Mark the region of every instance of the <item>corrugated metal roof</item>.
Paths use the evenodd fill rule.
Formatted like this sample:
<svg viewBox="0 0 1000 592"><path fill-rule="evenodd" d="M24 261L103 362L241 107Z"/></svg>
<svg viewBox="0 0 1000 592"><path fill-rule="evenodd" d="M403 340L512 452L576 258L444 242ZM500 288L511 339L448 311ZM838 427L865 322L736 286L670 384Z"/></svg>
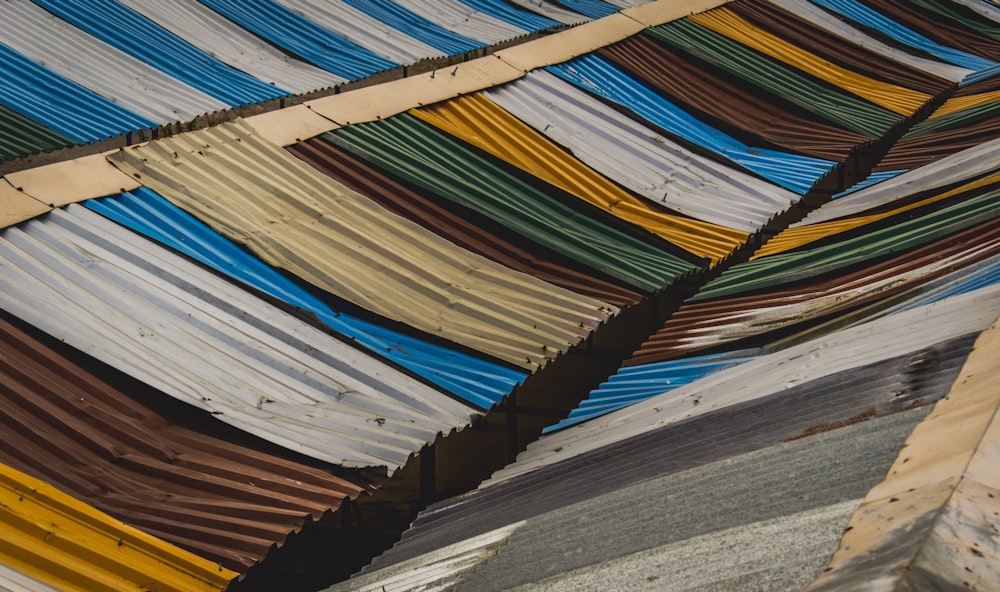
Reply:
<svg viewBox="0 0 1000 592"><path fill-rule="evenodd" d="M118 166L227 237L249 248L267 263L289 271L312 284L365 309L533 371L578 343L615 311L610 306L520 274L468 252L387 211L299 161L280 148L260 140L242 123L232 123L123 151L111 158Z"/></svg>
<svg viewBox="0 0 1000 592"><path fill-rule="evenodd" d="M913 0L912 4L924 10L926 14L941 16L963 29L975 32L989 38L1000 39L1000 30L992 23L983 22L980 18L970 16L962 9L956 7L955 2L951 0L946 4L932 0ZM989 8L984 8L977 11L984 15L989 14Z"/></svg>
<svg viewBox="0 0 1000 592"><path fill-rule="evenodd" d="M471 212L448 209L395 180L366 162L320 138L315 138L288 148L290 151L314 167L394 213L413 221L454 244L495 261L516 271L528 274L566 289L618 306L638 303L643 296L639 293L600 277L593 270L582 269L578 264L547 249L488 225L477 224L477 217Z"/></svg>
<svg viewBox="0 0 1000 592"><path fill-rule="evenodd" d="M559 23L533 13L518 9L501 0L460 0L461 3L471 7L482 13L530 32L539 31L561 25Z"/></svg>
<svg viewBox="0 0 1000 592"><path fill-rule="evenodd" d="M744 135L753 134L761 144L772 144L786 150L826 160L843 163L851 152L860 146L872 142L870 138L827 123L820 117L804 115L799 108L777 96L732 83L730 76L707 64L694 60L646 35L638 35L600 50L599 55L611 61L653 89L676 100L692 113L703 114L700 118L721 121Z"/></svg>
<svg viewBox="0 0 1000 592"><path fill-rule="evenodd" d="M903 119L900 115L835 88L779 61L767 57L687 19L683 19L650 29L649 33L657 40L681 49L696 58L705 60L743 80L784 98L836 125L872 138L880 137Z"/></svg>
<svg viewBox="0 0 1000 592"><path fill-rule="evenodd" d="M978 96L967 96L948 101L930 117L912 126L903 137L901 142L931 134L937 134L960 127L972 127L983 121L1000 115L1000 93L993 92Z"/></svg>
<svg viewBox="0 0 1000 592"><path fill-rule="evenodd" d="M0 103L0 129L4 130L0 138L0 162L39 152L45 152L73 144L72 140L54 131L10 108Z"/></svg>
<svg viewBox="0 0 1000 592"><path fill-rule="evenodd" d="M211 56L262 81L294 93L303 93L318 89L331 87L343 82L345 78L294 58L195 0L178 0L167 2L156 0L118 0L123 4Z"/></svg>
<svg viewBox="0 0 1000 592"><path fill-rule="evenodd" d="M305 289L215 232L149 189L143 188L134 192L83 203L88 207L102 214L190 256L247 285L313 314L336 332L362 345L379 356L394 361L414 373L484 409L498 402L526 377L526 373L401 333L340 311L336 311Z"/></svg>
<svg viewBox="0 0 1000 592"><path fill-rule="evenodd" d="M445 199L468 207L519 234L593 269L626 282L632 287L647 291L659 290L697 266L666 250L670 245L661 240L662 248L622 232L604 221L567 206L556 194L555 188L545 192L504 170L409 114L403 114L385 120L343 128L323 136L331 141L344 143L345 147L389 172Z"/></svg>
<svg viewBox="0 0 1000 592"><path fill-rule="evenodd" d="M119 592L123 590L146 588L152 590L183 592L223 590L237 574L129 527L35 479L0 464L0 521L4 524L0 562L66 592Z"/></svg>
<svg viewBox="0 0 1000 592"><path fill-rule="evenodd" d="M568 25L576 25L587 21L591 15L585 15L580 11L568 10L555 3L544 0L510 0L510 3L526 10L539 14L556 22ZM600 0L591 0L594 2L599 2L603 4Z"/></svg>
<svg viewBox="0 0 1000 592"><path fill-rule="evenodd" d="M960 82L975 70L940 62L909 52L888 44L854 27L807 0L768 0L768 2L791 12L832 34L897 61L927 72L953 82Z"/></svg>
<svg viewBox="0 0 1000 592"><path fill-rule="evenodd" d="M970 113L957 114L954 119L944 123L958 123L957 127L905 138L895 143L876 166L876 171L911 169L923 170L927 165L959 152L972 149L1000 138L1000 114L983 117L975 109ZM937 120L929 120L928 128L933 127ZM992 104L984 110L994 111Z"/></svg>
<svg viewBox="0 0 1000 592"><path fill-rule="evenodd" d="M953 0L953 2L962 6L986 18L995 22L1000 23L1000 8L987 2L979 0Z"/></svg>
<svg viewBox="0 0 1000 592"><path fill-rule="evenodd" d="M544 71L536 71L515 82L490 89L484 93L493 101L570 151L573 155L613 181L647 199L694 218L749 232L756 230L777 213L786 209L799 198L794 193L742 172L711 161L659 135L577 88Z"/></svg>
<svg viewBox="0 0 1000 592"><path fill-rule="evenodd" d="M83 32L27 0L10 0L0 5L0 35L6 44L32 60L117 104L147 120L160 124L190 120L204 113L225 109L226 104L163 73Z"/></svg>
<svg viewBox="0 0 1000 592"><path fill-rule="evenodd" d="M0 564L0 591L7 592L59 592L57 589L42 583L38 580L23 574L5 565Z"/></svg>
<svg viewBox="0 0 1000 592"><path fill-rule="evenodd" d="M594 19L598 19L618 12L620 8L608 2L601 0L558 0L559 3L577 12Z"/></svg>
<svg viewBox="0 0 1000 592"><path fill-rule="evenodd" d="M919 122L909 129L907 134L914 134L913 128L932 120L980 106L989 104L1000 101L1000 89L982 93L957 95L953 96L946 101L931 114L925 121Z"/></svg>
<svg viewBox="0 0 1000 592"><path fill-rule="evenodd" d="M219 419L274 443L324 461L347 466L387 466L390 473L439 433L466 426L473 410L241 290L219 280L215 275L74 203L66 208L3 231L0 251L10 284L0 287L3 307L18 317L171 396L215 415Z"/></svg>
<svg viewBox="0 0 1000 592"><path fill-rule="evenodd" d="M316 468L241 444L229 437L223 425L212 426L183 420L191 411L156 412L148 402L165 396L113 372L107 379L68 358L65 346L57 350L50 339L40 339L0 318L0 373L3 377L0 459L3 463L54 485L64 492L143 531L230 569L244 572L305 523L339 507L343 499L373 488L361 478L345 479Z"/></svg>
<svg viewBox="0 0 1000 592"><path fill-rule="evenodd" d="M155 127L156 124L41 66L0 43L0 77L4 82L0 87L0 103L78 143L86 143L140 129Z"/></svg>
<svg viewBox="0 0 1000 592"><path fill-rule="evenodd" d="M645 229L699 257L709 256L713 261L719 261L747 241L748 235L744 232L678 216L631 195L554 144L481 94L477 93L411 111L414 116L532 175L561 189L614 216Z"/></svg>
<svg viewBox="0 0 1000 592"><path fill-rule="evenodd" d="M365 78L379 72L401 65L382 57L339 36L279 4L266 0L199 0L199 1L278 46L326 70L353 80Z"/></svg>
<svg viewBox="0 0 1000 592"><path fill-rule="evenodd" d="M590 54L556 66L549 66L548 70L582 88L626 107L652 123L673 134L728 159L736 164L780 185L801 194L805 193L816 181L835 166L833 162L757 147L748 146L722 131L698 120L665 98L646 87L603 58Z"/></svg>
<svg viewBox="0 0 1000 592"><path fill-rule="evenodd" d="M397 4L418 15L447 29L469 38L489 44L494 44L524 35L526 30L482 12L457 0L393 0Z"/></svg>
<svg viewBox="0 0 1000 592"><path fill-rule="evenodd" d="M872 6L882 14L915 32L923 35L949 47L960 48L968 53L986 58L995 62L1000 59L1000 43L994 36L1000 34L1000 29L989 27L978 28L972 25L978 22L966 19L960 22L949 16L944 16L942 7L927 0L907 0L903 3L896 0L870 0ZM936 11L933 6L939 6ZM992 34L985 34L989 30Z"/></svg>
<svg viewBox="0 0 1000 592"><path fill-rule="evenodd" d="M32 0L46 9L97 38L198 89L232 106L261 102L285 95L285 91L228 66L185 42L170 32L114 0Z"/></svg>

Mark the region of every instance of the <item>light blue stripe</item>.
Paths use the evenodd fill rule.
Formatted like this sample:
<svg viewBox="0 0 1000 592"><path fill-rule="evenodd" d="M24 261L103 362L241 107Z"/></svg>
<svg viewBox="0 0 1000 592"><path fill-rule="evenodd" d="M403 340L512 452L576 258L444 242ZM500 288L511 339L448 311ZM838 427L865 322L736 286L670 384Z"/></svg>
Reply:
<svg viewBox="0 0 1000 592"><path fill-rule="evenodd" d="M562 24L547 18L514 8L501 0L458 0L462 3L490 16L520 28L528 32L534 32L560 26Z"/></svg>
<svg viewBox="0 0 1000 592"><path fill-rule="evenodd" d="M907 171L905 170L892 170L872 173L865 179L859 182L847 189L837 194L833 195L833 199L839 198L876 184L894 177Z"/></svg>
<svg viewBox="0 0 1000 592"><path fill-rule="evenodd" d="M621 8L612 4L599 0L559 0L558 3L574 11L594 19L604 17L617 12L621 10Z"/></svg>
<svg viewBox="0 0 1000 592"><path fill-rule="evenodd" d="M457 55L485 47L484 43L461 35L445 28L389 0L344 0L344 3L353 7L404 33L409 36L450 55Z"/></svg>

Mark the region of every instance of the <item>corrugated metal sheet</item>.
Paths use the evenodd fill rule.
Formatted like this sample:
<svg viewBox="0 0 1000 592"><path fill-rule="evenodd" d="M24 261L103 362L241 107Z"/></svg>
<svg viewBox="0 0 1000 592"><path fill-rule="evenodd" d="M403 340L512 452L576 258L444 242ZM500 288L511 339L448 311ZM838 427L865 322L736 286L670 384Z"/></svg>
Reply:
<svg viewBox="0 0 1000 592"><path fill-rule="evenodd" d="M307 522L339 507L343 499L371 489L371 485L356 477L348 479L229 440L223 427L183 421L192 410L155 411L148 402L165 396L115 373L107 379L68 358L68 348L55 349L52 339L40 339L0 318L0 374L3 378L1 422L5 434L0 444L0 462L38 478L136 528L229 569L244 572Z"/></svg>
<svg viewBox="0 0 1000 592"><path fill-rule="evenodd" d="M28 59L0 43L0 77L4 82L0 87L0 103L78 143L86 143L140 129L155 127L155 123L129 111Z"/></svg>
<svg viewBox="0 0 1000 592"><path fill-rule="evenodd" d="M992 67L996 62L961 50L938 43L904 26L881 13L855 0L810 0L814 3L855 22L872 29L902 44L913 48L946 62L976 71Z"/></svg>
<svg viewBox="0 0 1000 592"><path fill-rule="evenodd" d="M587 21L591 15L585 15L581 10L568 10L560 6L556 3L543 0L510 0L510 3L524 9L541 15L556 22L568 25L577 25ZM599 0L589 0L593 3L605 4ZM581 4L577 1L574 5Z"/></svg>
<svg viewBox="0 0 1000 592"><path fill-rule="evenodd" d="M870 0L871 6L880 13L915 32L923 35L949 47L960 48L964 51L994 61L1000 60L1000 41L969 25L971 21L957 22L951 18L943 16L940 10L933 10L934 3L927 0L909 0L902 2L895 0ZM992 34L1000 33L1000 28Z"/></svg>
<svg viewBox="0 0 1000 592"><path fill-rule="evenodd" d="M982 121L986 121L1000 114L1000 93L989 93L984 96L966 96L946 103L929 118L916 124L908 130L901 140L905 141L931 134L937 134L957 128L964 127L972 128Z"/></svg>
<svg viewBox="0 0 1000 592"><path fill-rule="evenodd" d="M559 3L577 12L594 19L598 19L618 12L621 8L602 0L558 0Z"/></svg>
<svg viewBox="0 0 1000 592"><path fill-rule="evenodd" d="M871 141L868 137L828 124L822 118L804 116L798 108L779 97L734 84L729 76L706 64L692 60L678 51L655 41L649 35L636 35L622 42L600 50L599 54L665 96L673 97L691 112L701 114L701 118L721 121L744 134L748 133L759 137L762 144L771 143L788 151L836 162L844 162L852 150Z"/></svg>
<svg viewBox="0 0 1000 592"><path fill-rule="evenodd" d="M566 289L618 306L638 303L642 294L597 276L595 272L580 269L579 265L544 248L487 225L478 225L474 214L469 211L455 211L448 209L393 179L364 161L320 138L315 138L288 148L292 153L351 189L371 199L388 210L413 221L441 237L463 248L488 258L516 271L528 274Z"/></svg>
<svg viewBox="0 0 1000 592"><path fill-rule="evenodd" d="M694 218L749 232L756 230L777 213L785 210L799 198L794 193L742 172L704 158L661 136L577 88L544 71L536 71L515 82L490 89L484 93L493 101L570 151L573 155L613 181L647 199Z"/></svg>
<svg viewBox="0 0 1000 592"><path fill-rule="evenodd" d="M647 26L638 18L634 18L621 14L616 14L543 36L499 50L494 54L504 62L520 70L522 74L551 65L559 64L579 56L591 53L606 45L625 39L642 31ZM721 0L697 0L696 4L713 4ZM696 8L687 4L691 10Z"/></svg>
<svg viewBox="0 0 1000 592"><path fill-rule="evenodd" d="M59 592L57 589L47 585L35 579L25 575L5 565L0 565L0 591L5 592Z"/></svg>
<svg viewBox="0 0 1000 592"><path fill-rule="evenodd" d="M1000 138L1000 114L981 118L974 108L971 113L956 114L955 120L946 123L957 123L958 127L905 138L895 143L879 162L874 170L878 171L908 169L924 170L928 166L957 153L975 149L982 144L992 144L995 139ZM928 120L928 125L917 128L917 132L933 127L937 120ZM984 110L993 111L993 105L986 106Z"/></svg>
<svg viewBox="0 0 1000 592"><path fill-rule="evenodd" d="M27 0L11 0L0 5L0 35L6 44L46 68L96 93L145 119L159 124L190 120L204 113L225 109L226 104L165 74L77 29Z"/></svg>
<svg viewBox="0 0 1000 592"><path fill-rule="evenodd" d="M365 78L379 72L401 65L382 57L341 37L286 8L269 0L198 0L207 6L280 47L326 70L353 80Z"/></svg>
<svg viewBox="0 0 1000 592"><path fill-rule="evenodd" d="M872 365L952 339L981 331L991 323L1000 311L1000 286L991 286L926 306L892 315L817 338L717 373L694 383L578 426L551 434L528 446L515 463L496 473L479 488L490 487L518 476L571 459L667 425L681 426L695 418L728 408L735 410L770 395L806 386L811 382L863 365ZM837 397L849 396L853 391L841 383L836 386ZM882 390L879 397L892 402L895 392ZM791 407L798 413L811 407L804 404ZM867 404L852 411L851 415L868 410ZM786 421L767 423L771 430Z"/></svg>
<svg viewBox="0 0 1000 592"><path fill-rule="evenodd" d="M488 44L494 44L524 35L526 30L481 12L457 0L393 0L397 4L418 15L447 29L469 38Z"/></svg>
<svg viewBox="0 0 1000 592"><path fill-rule="evenodd" d="M346 79L294 58L195 0L178 0L167 2L156 0L118 0L123 4L211 56L262 81L294 93L303 93L322 88L333 87Z"/></svg>
<svg viewBox="0 0 1000 592"><path fill-rule="evenodd" d="M747 233L675 215L633 196L582 163L478 92L411 112L414 116L532 175L561 189L614 216L645 229L699 257L707 256L717 262L744 243L748 237Z"/></svg>
<svg viewBox="0 0 1000 592"><path fill-rule="evenodd" d="M570 349L613 313L613 307L520 274L462 250L406 220L392 214L299 161L280 148L262 141L240 122L195 132L118 153L112 159L118 166L227 237L249 248L267 263L289 271L312 284L365 309L532 371Z"/></svg>
<svg viewBox="0 0 1000 592"><path fill-rule="evenodd" d="M650 34L659 41L672 45L729 73L781 97L845 129L873 138L880 137L903 119L900 115L834 88L778 61L763 56L747 47L726 38L687 19L683 19L649 30Z"/></svg>
<svg viewBox="0 0 1000 592"><path fill-rule="evenodd" d="M73 144L72 140L15 111L0 103L0 129L4 130L0 138L0 162L39 152L45 152Z"/></svg>
<svg viewBox="0 0 1000 592"><path fill-rule="evenodd" d="M730 160L738 165L780 185L801 194L805 193L813 183L834 167L833 162L757 147L747 146L731 136L698 120L669 101L641 84L601 57L592 54L555 66L549 66L548 70L582 88L620 104L667 131Z"/></svg>
<svg viewBox="0 0 1000 592"><path fill-rule="evenodd" d="M955 4L958 4L996 23L1000 23L1000 8L992 4L978 0L953 0Z"/></svg>
<svg viewBox="0 0 1000 592"><path fill-rule="evenodd" d="M215 275L74 203L66 208L3 231L0 247L5 275L11 282L0 287L0 305L25 321L175 398L215 415L218 419L274 443L324 461L345 466L386 466L390 473L439 433L466 426L473 410L241 290L220 281Z"/></svg>
<svg viewBox="0 0 1000 592"><path fill-rule="evenodd" d="M969 94L957 95L950 98L933 112L924 122L918 122L914 127L916 127L929 121L953 114L1000 101L1000 90L993 91L975 94ZM911 127L907 134L915 133Z"/></svg>
<svg viewBox="0 0 1000 592"><path fill-rule="evenodd" d="M482 408L486 409L498 402L526 377L526 373L400 333L346 313L335 311L310 292L221 236L149 189L143 188L131 193L85 202L86 206L98 212L192 257L243 283L310 313L336 332L362 345L379 356L394 361L414 373Z"/></svg>
<svg viewBox="0 0 1000 592"><path fill-rule="evenodd" d="M144 588L168 592L223 591L236 574L214 563L197 557L123 524L37 480L0 464L0 520L4 525L0 540L0 561L27 575L67 592L117 592Z"/></svg>
<svg viewBox="0 0 1000 592"><path fill-rule="evenodd" d="M471 7L482 13L530 32L539 31L558 26L560 23L532 13L515 8L502 0L460 0L461 3Z"/></svg>
<svg viewBox="0 0 1000 592"><path fill-rule="evenodd" d="M228 66L185 42L170 32L114 0L34 0L39 5L97 38L133 56L159 70L232 106L261 102L288 94L282 90Z"/></svg>
<svg viewBox="0 0 1000 592"><path fill-rule="evenodd" d="M819 7L808 0L768 0L768 2L797 15L829 33L894 60L953 82L960 82L974 70L926 58L885 43L877 38L867 34Z"/></svg>
<svg viewBox="0 0 1000 592"><path fill-rule="evenodd" d="M659 247L629 235L594 217L568 207L559 197L538 189L495 165L408 114L403 114L386 120L344 128L323 136L331 141L344 143L345 147L389 172L445 199L467 207L521 235L593 269L626 282L632 287L647 291L658 291L680 276L694 269L696 265L666 251L670 245L662 241Z"/></svg>
<svg viewBox="0 0 1000 592"><path fill-rule="evenodd" d="M302 14L307 18L357 44L402 64L409 64L428 57L444 55L458 55L481 48L483 44L455 33L425 19L388 0L345 0L341 1L293 0L277 0L281 4Z"/></svg>
<svg viewBox="0 0 1000 592"><path fill-rule="evenodd" d="M793 67L814 77L903 116L909 116L930 99L932 95L876 80L830 62L754 25L723 6L712 11L689 16L689 20Z"/></svg>
<svg viewBox="0 0 1000 592"><path fill-rule="evenodd" d="M1000 39L1000 30L995 23L984 22L981 18L968 15L964 10L955 6L956 2L952 0L946 3L942 3L935 0L914 0L911 4L917 6L928 14L942 16L953 25L966 30L973 31L983 36L994 39ZM987 15L990 8L983 8L981 14Z"/></svg>

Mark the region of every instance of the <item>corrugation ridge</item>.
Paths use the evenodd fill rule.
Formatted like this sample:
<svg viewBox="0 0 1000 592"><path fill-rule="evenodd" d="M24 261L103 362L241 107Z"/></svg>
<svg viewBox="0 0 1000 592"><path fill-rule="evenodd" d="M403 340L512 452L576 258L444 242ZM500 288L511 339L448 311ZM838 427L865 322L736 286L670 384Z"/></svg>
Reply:
<svg viewBox="0 0 1000 592"><path fill-rule="evenodd" d="M418 15L447 29L472 39L488 44L495 44L524 35L526 30L482 12L457 0L394 0L395 3Z"/></svg>
<svg viewBox="0 0 1000 592"><path fill-rule="evenodd" d="M7 160L39 152L49 151L73 144L72 140L56 132L10 108L0 103L0 129L4 130L0 138L0 161Z"/></svg>

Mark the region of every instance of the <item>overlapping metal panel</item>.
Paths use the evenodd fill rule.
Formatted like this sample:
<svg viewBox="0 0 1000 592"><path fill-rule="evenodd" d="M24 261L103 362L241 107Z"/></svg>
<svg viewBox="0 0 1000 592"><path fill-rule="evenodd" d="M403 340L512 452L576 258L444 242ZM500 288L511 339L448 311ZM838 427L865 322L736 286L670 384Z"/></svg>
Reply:
<svg viewBox="0 0 1000 592"><path fill-rule="evenodd" d="M202 114L227 108L226 104L163 73L83 32L27 0L11 0L0 5L0 34L5 44L48 69L92 91L149 121L159 124L190 120Z"/></svg>
<svg viewBox="0 0 1000 592"><path fill-rule="evenodd" d="M593 269L626 282L632 287L646 291L656 291L699 266L665 250L671 246L661 240L662 247L634 237L591 215L569 207L558 197L531 185L466 148L409 114L402 114L382 121L345 127L324 136L334 142L343 142L344 146L389 172L445 199L465 206L523 236Z"/></svg>
<svg viewBox="0 0 1000 592"><path fill-rule="evenodd" d="M518 9L502 0L459 0L464 4L473 8L482 13L530 32L540 31L554 27L560 24L542 16Z"/></svg>
<svg viewBox="0 0 1000 592"><path fill-rule="evenodd" d="M1000 29L993 28L992 35L985 34L992 28L987 27L977 28L971 27L969 21L959 23L949 16L944 16L941 11L932 9L935 4L926 0L909 0L902 2L895 0L869 0L871 6L880 13L913 31L949 47L960 48L964 51L995 62L1000 60L1000 42L992 36L1000 34Z"/></svg>
<svg viewBox="0 0 1000 592"><path fill-rule="evenodd" d="M946 160L949 156L969 150L974 150L981 145L990 144L1000 136L1000 114L980 118L975 109L972 113L960 113L952 120L944 123L958 123L957 127L929 133L917 134L900 140L886 153L875 168L875 172L912 169L922 171L938 161ZM923 131L934 126L934 120L928 120L928 126L922 126L916 131ZM993 111L993 105L984 106L984 111Z"/></svg>
<svg viewBox="0 0 1000 592"><path fill-rule="evenodd" d="M233 123L164 140L113 155L112 162L227 237L249 248L267 263L289 271L316 286L372 312L530 370L535 370L575 345L616 311L613 307L523 275L461 249L414 224L387 211L299 161L280 148L258 138L243 123Z"/></svg>
<svg viewBox="0 0 1000 592"><path fill-rule="evenodd" d="M195 0L179 0L168 2L156 0L118 0L123 4L209 55L260 80L293 93L302 93L334 86L344 81L344 77L326 71L288 55L267 42Z"/></svg>
<svg viewBox="0 0 1000 592"><path fill-rule="evenodd" d="M530 174L563 190L612 215L649 231L697 256L719 261L745 242L749 236L745 232L678 216L631 195L554 144L481 94L477 93L411 111L414 116Z"/></svg>
<svg viewBox="0 0 1000 592"><path fill-rule="evenodd" d="M680 52L645 35L636 35L624 41L600 50L599 54L665 96L673 97L691 111L705 114L738 130L758 136L765 143L770 143L789 151L829 161L844 162L851 151L872 141L867 137L827 123L822 118L803 116L798 108L779 97L767 93L759 94L750 88L733 84L729 77L708 65L691 60Z"/></svg>
<svg viewBox="0 0 1000 592"><path fill-rule="evenodd" d="M261 102L289 94L282 89L229 66L184 41L167 30L115 0L33 0L37 4L99 39L133 56L159 70L232 106Z"/></svg>
<svg viewBox="0 0 1000 592"><path fill-rule="evenodd" d="M414 373L477 406L486 409L497 403L527 376L525 372L485 360L392 330L341 311L336 311L305 289L226 239L150 190L143 188L134 192L83 203L88 207L102 214L190 256L215 269L302 310L315 314L318 319L338 333L362 345L379 356L392 360Z"/></svg>
<svg viewBox="0 0 1000 592"><path fill-rule="evenodd" d="M992 4L978 0L952 0L956 3L996 23L1000 23L1000 8Z"/></svg>
<svg viewBox="0 0 1000 592"><path fill-rule="evenodd" d="M544 71L535 71L520 80L485 91L486 96L560 145L570 150L576 157L613 181L647 199L694 218L749 232L756 230L777 213L785 210L798 199L794 193L745 173L719 164L692 152L636 122L581 90Z"/></svg>
<svg viewBox="0 0 1000 592"><path fill-rule="evenodd" d="M525 34L526 30L486 14L457 0L394 0L395 3L416 14L447 29L469 38L488 44L493 44L516 38Z"/></svg>
<svg viewBox="0 0 1000 592"><path fill-rule="evenodd" d="M59 590L41 582L36 579L21 573L5 565L0 564L0 591L5 592L60 592Z"/></svg>
<svg viewBox="0 0 1000 592"><path fill-rule="evenodd" d="M10 108L0 103L0 129L4 130L0 138L0 161L11 159L39 152L45 152L73 144L72 140L54 131Z"/></svg>
<svg viewBox="0 0 1000 592"><path fill-rule="evenodd" d="M593 19L598 19L618 12L620 8L610 3L603 0L558 0L558 3L563 5L577 12Z"/></svg>
<svg viewBox="0 0 1000 592"><path fill-rule="evenodd" d="M85 143L103 139L131 131L155 127L156 124L41 66L0 43L0 76L4 81L0 88L0 103L78 143Z"/></svg>
<svg viewBox="0 0 1000 592"><path fill-rule="evenodd" d="M593 15L586 15L581 11L568 10L560 6L556 3L545 0L510 0L510 3L524 9L541 15L556 22L567 25L576 25L591 20L587 17ZM590 0L590 3L597 3L604 4L600 0ZM577 1L576 5L581 4Z"/></svg>
<svg viewBox="0 0 1000 592"><path fill-rule="evenodd" d="M1000 30L995 23L984 22L982 19L970 16L954 5L962 2L951 0L945 3L934 0L915 0L911 3L929 14L942 16L965 30L974 31L983 36L994 39L1000 39ZM977 10L973 4L973 10L984 16L990 15L990 7L984 3L984 7ZM993 6L994 11L997 6Z"/></svg>
<svg viewBox="0 0 1000 592"><path fill-rule="evenodd" d="M903 119L901 115L834 88L779 61L767 57L687 19L682 19L648 30L655 39L678 48L697 58L705 60L750 84L758 86L789 101L841 127L872 138L880 137Z"/></svg>
<svg viewBox="0 0 1000 592"><path fill-rule="evenodd" d="M313 139L288 147L290 151L319 170L396 214L410 219L445 239L463 248L493 260L513 270L528 274L558 286L620 307L638 303L643 295L599 276L590 270L581 270L579 265L544 248L487 225L478 224L471 212L454 212L395 180L361 159L320 138Z"/></svg>
<svg viewBox="0 0 1000 592"><path fill-rule="evenodd" d="M365 78L378 72L396 67L401 64L380 56L337 35L277 3L267 0L198 0L214 10L278 46L328 71L353 80Z"/></svg>
<svg viewBox="0 0 1000 592"><path fill-rule="evenodd" d="M751 147L695 118L666 99L641 84L601 57L591 54L546 69L582 88L620 104L667 131L732 161L738 165L782 186L802 194L834 166L833 162L757 147Z"/></svg>
<svg viewBox="0 0 1000 592"><path fill-rule="evenodd" d="M165 396L117 375L105 379L67 357L67 348L55 349L51 339L41 339L0 318L0 373L5 388L0 389L0 423L5 433L0 445L0 462L38 478L136 528L234 571L244 572L305 523L339 507L344 498L353 498L372 487L362 479L337 477L325 471L226 439L221 423L214 431L183 424L184 413L160 413L145 402Z"/></svg>
<svg viewBox="0 0 1000 592"><path fill-rule="evenodd" d="M0 306L42 330L177 399L215 415L218 419L276 444L324 461L345 466L386 466L390 473L438 434L468 425L472 409L220 279L210 272L75 203L66 208L3 231L0 253L7 283L0 287Z"/></svg>
<svg viewBox="0 0 1000 592"><path fill-rule="evenodd" d="M204 592L224 590L237 574L123 524L43 482L0 464L0 522L4 527L0 532L0 561L22 573L65 592L117 592L144 588L166 592Z"/></svg>

